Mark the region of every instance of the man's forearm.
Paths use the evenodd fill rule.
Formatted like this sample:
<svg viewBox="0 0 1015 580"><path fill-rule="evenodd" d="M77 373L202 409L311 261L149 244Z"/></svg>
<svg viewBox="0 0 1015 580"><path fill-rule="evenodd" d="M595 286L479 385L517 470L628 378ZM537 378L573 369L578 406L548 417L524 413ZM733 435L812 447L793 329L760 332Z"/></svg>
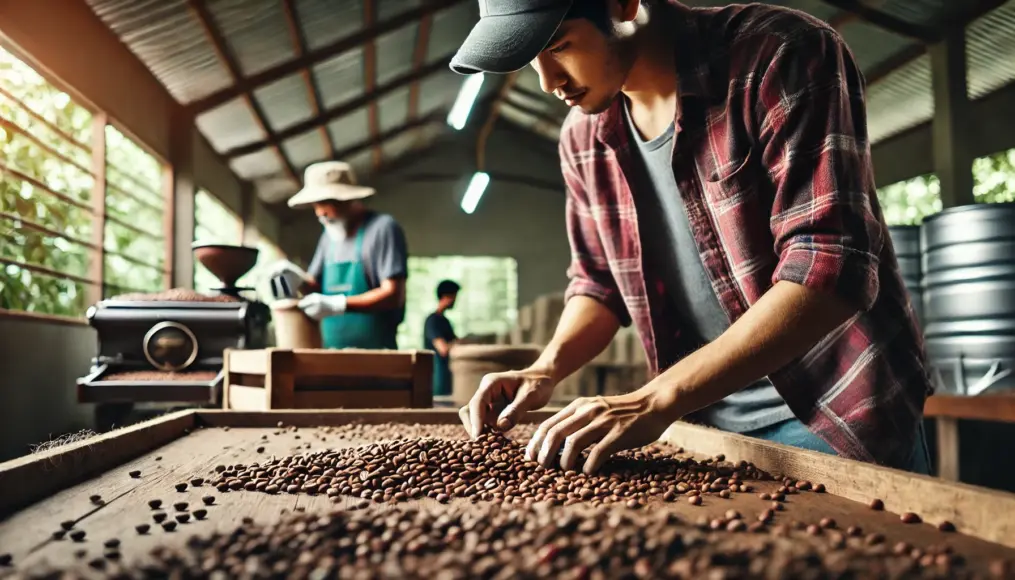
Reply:
<svg viewBox="0 0 1015 580"><path fill-rule="evenodd" d="M371 312L389 310L393 310L401 305L401 298L397 290L380 287L368 291L358 295L347 297L346 306L348 312Z"/></svg>
<svg viewBox="0 0 1015 580"><path fill-rule="evenodd" d="M658 393L660 405L676 419L712 404L779 369L805 353L830 332L850 319L858 311L835 297L789 282L780 281L773 287L720 337L685 358L655 379L646 387Z"/></svg>
<svg viewBox="0 0 1015 580"><path fill-rule="evenodd" d="M547 346L532 367L545 371L555 382L559 382L576 371L603 351L612 340L620 326L618 319L606 306L591 298L583 296L575 296L567 301L553 336Z"/></svg>

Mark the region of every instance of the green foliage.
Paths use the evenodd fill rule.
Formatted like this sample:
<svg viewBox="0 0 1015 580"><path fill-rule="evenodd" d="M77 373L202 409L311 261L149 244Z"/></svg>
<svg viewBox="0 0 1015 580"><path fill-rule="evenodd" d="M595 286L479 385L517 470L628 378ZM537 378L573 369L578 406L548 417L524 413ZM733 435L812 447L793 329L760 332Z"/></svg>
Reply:
<svg viewBox="0 0 1015 580"><path fill-rule="evenodd" d="M215 197L205 190L201 189L195 193L195 217L194 242L211 243L233 245L242 245L242 221ZM194 289L200 292L205 292L222 287L217 278L201 265L195 261L194 266Z"/></svg>
<svg viewBox="0 0 1015 580"><path fill-rule="evenodd" d="M8 52L0 48L0 78L4 78L0 98L0 160L0 255L0 259L22 263L86 279L99 252L89 248L93 237L92 193L95 178L92 174L92 114ZM106 279L105 295L131 290L156 290L164 287L165 250L160 163L110 125L106 127L107 172L106 221L103 244L108 253L103 267ZM0 307L80 317L88 305L88 285L2 262L0 273ZM56 127L51 127L37 118L41 117ZM59 198L61 194L76 203Z"/></svg>
<svg viewBox="0 0 1015 580"><path fill-rule="evenodd" d="M437 309L436 287L441 280L452 279L463 287L457 298L455 307L446 313L458 336L507 332L517 317L517 263L513 258L441 256L437 257L409 257L408 268L406 318L398 333L398 343L401 348L421 348L423 343L423 328L426 317Z"/></svg>
<svg viewBox="0 0 1015 580"><path fill-rule="evenodd" d="M977 159L973 162L974 186L973 191L975 199L978 203L1001 203L1015 201L1015 148Z"/></svg>

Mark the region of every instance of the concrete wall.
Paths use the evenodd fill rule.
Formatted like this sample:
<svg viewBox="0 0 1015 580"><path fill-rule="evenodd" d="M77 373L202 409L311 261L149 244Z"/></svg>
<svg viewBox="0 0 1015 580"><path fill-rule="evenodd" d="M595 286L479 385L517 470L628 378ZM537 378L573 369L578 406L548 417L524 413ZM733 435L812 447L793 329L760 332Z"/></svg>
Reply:
<svg viewBox="0 0 1015 580"><path fill-rule="evenodd" d="M555 146L544 139L499 125L488 142L487 171L543 180L555 189L545 189L493 178L475 213L468 215L461 210L460 201L475 167L474 141L463 139L443 143L373 183L379 192L370 201L371 208L392 214L405 229L411 255L511 256L518 262L520 304L525 304L541 294L563 290L566 285L565 273L570 257L564 222L564 190ZM308 262L322 229L309 211L301 217L283 226L282 237L285 247L295 250L294 257ZM448 180L417 179L423 173L448 175Z"/></svg>
<svg viewBox="0 0 1015 580"><path fill-rule="evenodd" d="M91 357L95 354L96 340L94 331L89 326L21 319L13 317L0 317L0 367L3 371L0 380L0 462L29 452L30 445L47 441L56 436L90 427L92 420L92 405L78 405L76 400L75 379L88 373Z"/></svg>

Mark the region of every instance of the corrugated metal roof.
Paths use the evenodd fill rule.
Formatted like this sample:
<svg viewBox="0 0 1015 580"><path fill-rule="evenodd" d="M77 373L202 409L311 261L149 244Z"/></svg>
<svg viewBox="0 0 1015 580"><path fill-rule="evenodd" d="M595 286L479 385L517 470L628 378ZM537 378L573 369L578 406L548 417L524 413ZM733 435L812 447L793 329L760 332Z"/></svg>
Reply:
<svg viewBox="0 0 1015 580"><path fill-rule="evenodd" d="M846 23L840 27L839 32L847 44L861 70L868 71L892 56L902 51L912 44L912 40L889 32L861 20L855 20Z"/></svg>
<svg viewBox="0 0 1015 580"><path fill-rule="evenodd" d="M924 26L935 26L941 24L943 15L950 3L943 0L879 0L876 5L877 10L896 17L907 22ZM965 3L973 0L964 0Z"/></svg>
<svg viewBox="0 0 1015 580"><path fill-rule="evenodd" d="M298 20L307 42L308 49L313 50L332 43L349 36L362 28L363 18L363 2L347 1L336 2L332 0L296 0L294 6L298 16Z"/></svg>
<svg viewBox="0 0 1015 580"><path fill-rule="evenodd" d="M99 17L153 73L180 103L186 103L231 86L229 73L218 59L212 47L183 0L87 0L90 7Z"/></svg>
<svg viewBox="0 0 1015 580"><path fill-rule="evenodd" d="M369 148L348 157L342 160L352 165L356 176L359 182L364 182L370 174L372 169L372 152Z"/></svg>
<svg viewBox="0 0 1015 580"><path fill-rule="evenodd" d="M433 19L431 35L426 59L428 63L443 57L458 48L467 36L478 19L478 3L470 1L436 13Z"/></svg>
<svg viewBox="0 0 1015 580"><path fill-rule="evenodd" d="M252 142L263 140L266 136L257 124L256 120L250 108L242 98L237 98L220 107L199 115L196 119L196 123L200 131L206 136L213 147L220 152Z"/></svg>
<svg viewBox="0 0 1015 580"><path fill-rule="evenodd" d="M328 130L331 135L336 151L338 151L350 146L357 144L365 140L369 134L369 129L367 112L367 108L361 108L354 113L344 116L329 123Z"/></svg>
<svg viewBox="0 0 1015 580"><path fill-rule="evenodd" d="M283 171L280 158L270 149L264 149L257 152L233 159L230 163L230 167L242 178L247 179L256 179L274 175L280 175Z"/></svg>
<svg viewBox="0 0 1015 580"><path fill-rule="evenodd" d="M394 91L378 100L378 117L379 131L382 133L404 124L407 120L410 90L407 86L405 88Z"/></svg>
<svg viewBox="0 0 1015 580"><path fill-rule="evenodd" d="M265 70L295 57L295 48L288 30L280 0L204 0L216 26L227 42L244 76Z"/></svg>
<svg viewBox="0 0 1015 580"><path fill-rule="evenodd" d="M312 70L321 93L322 107L330 108L350 100L364 91L364 81L362 58L363 54L361 48L356 48L325 61L313 67Z"/></svg>
<svg viewBox="0 0 1015 580"><path fill-rule="evenodd" d="M285 128L311 117L312 111L305 82L300 74L289 76L254 91L254 95L264 112L270 127L277 131Z"/></svg>
<svg viewBox="0 0 1015 580"><path fill-rule="evenodd" d="M326 156L326 152L323 139L321 133L317 128L282 142L282 147L285 154L298 171L304 168L314 162L322 159Z"/></svg>
<svg viewBox="0 0 1015 580"><path fill-rule="evenodd" d="M933 116L933 99L931 91L931 76L929 56L925 54L890 74L882 81L869 86L867 93L868 115L868 131L871 142L875 143L924 122Z"/></svg>
<svg viewBox="0 0 1015 580"><path fill-rule="evenodd" d="M379 87L411 70L418 29L418 25L413 25L400 28L379 38L376 43L377 49L377 78L376 83Z"/></svg>
<svg viewBox="0 0 1015 580"><path fill-rule="evenodd" d="M969 94L971 98L979 98L1015 80L1015 1L1008 1L999 8L976 20L967 30L967 55Z"/></svg>
<svg viewBox="0 0 1015 580"><path fill-rule="evenodd" d="M399 15L408 11L421 5L421 0L375 0L377 13L376 15L377 21L383 21Z"/></svg>

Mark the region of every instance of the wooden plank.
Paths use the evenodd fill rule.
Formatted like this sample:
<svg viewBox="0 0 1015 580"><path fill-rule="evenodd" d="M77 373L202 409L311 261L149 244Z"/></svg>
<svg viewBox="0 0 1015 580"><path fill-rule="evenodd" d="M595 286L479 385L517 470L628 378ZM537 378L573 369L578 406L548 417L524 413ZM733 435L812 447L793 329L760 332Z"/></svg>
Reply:
<svg viewBox="0 0 1015 580"><path fill-rule="evenodd" d="M670 427L660 439L708 455L725 454L728 460L750 462L771 473L825 484L828 492L864 504L875 498L883 499L887 510L895 513L916 512L927 522L951 521L962 533L1015 548L1015 517L997 517L998 513L1015 514L1015 495L905 472L875 465L848 460L835 456L790 447L709 428L678 422Z"/></svg>
<svg viewBox="0 0 1015 580"><path fill-rule="evenodd" d="M937 430L938 477L950 481L960 481L960 454L958 420L954 418L940 416L936 419Z"/></svg>
<svg viewBox="0 0 1015 580"><path fill-rule="evenodd" d="M93 220L91 226L91 245L96 248L96 252L90 254L89 277L95 284L86 289L87 299L91 304L103 299L104 289L105 253L104 237L105 233L106 199L106 151L105 128L108 119L104 113L98 113L93 117L92 126L92 170L94 177L92 193Z"/></svg>
<svg viewBox="0 0 1015 580"><path fill-rule="evenodd" d="M263 411L268 409L268 397L265 388L239 385L230 385L228 389L229 393L228 397L231 410L244 411Z"/></svg>
<svg viewBox="0 0 1015 580"><path fill-rule="evenodd" d="M428 351L417 351L413 353L413 374L411 390L411 402L410 406L417 408L428 408L433 406L433 375L434 355Z"/></svg>
<svg viewBox="0 0 1015 580"><path fill-rule="evenodd" d="M327 375L354 377L409 379L413 378L413 356L415 351L392 351L346 350L336 351L299 349L292 351L294 362L294 369L297 377Z"/></svg>
<svg viewBox="0 0 1015 580"><path fill-rule="evenodd" d="M349 390L335 391L295 391L291 408L318 409L343 408L361 409L378 408L412 408L412 392L406 389L398 391Z"/></svg>
<svg viewBox="0 0 1015 580"><path fill-rule="evenodd" d="M955 419L961 419L1002 422L1015 422L1015 393L1009 394L987 395L974 396L934 395L927 398L924 411L925 417L947 417Z"/></svg>
<svg viewBox="0 0 1015 580"><path fill-rule="evenodd" d="M238 373L264 375L268 373L268 362L267 350L250 350L226 349L224 354L225 364L228 370Z"/></svg>
<svg viewBox="0 0 1015 580"><path fill-rule="evenodd" d="M292 351L275 349L269 349L269 362L268 366L269 372L265 380L266 400L268 408L292 408L294 404L294 391L295 387L294 368L295 361Z"/></svg>
<svg viewBox="0 0 1015 580"><path fill-rule="evenodd" d="M0 464L0 519L16 510L47 497L58 491L141 455L180 437L195 424L194 411L181 411L75 443L68 444L50 451L30 455Z"/></svg>
<svg viewBox="0 0 1015 580"><path fill-rule="evenodd" d="M461 424L457 409L401 409L397 410L381 409L339 409L333 410L295 409L271 410L264 412L223 411L211 409L199 409L194 411L197 424L212 427L239 427L260 428L273 427L280 421L287 425L302 427L329 426L338 426L358 422L373 424L392 422L399 422L425 424ZM537 422L549 419L559 408L527 413L522 422Z"/></svg>

